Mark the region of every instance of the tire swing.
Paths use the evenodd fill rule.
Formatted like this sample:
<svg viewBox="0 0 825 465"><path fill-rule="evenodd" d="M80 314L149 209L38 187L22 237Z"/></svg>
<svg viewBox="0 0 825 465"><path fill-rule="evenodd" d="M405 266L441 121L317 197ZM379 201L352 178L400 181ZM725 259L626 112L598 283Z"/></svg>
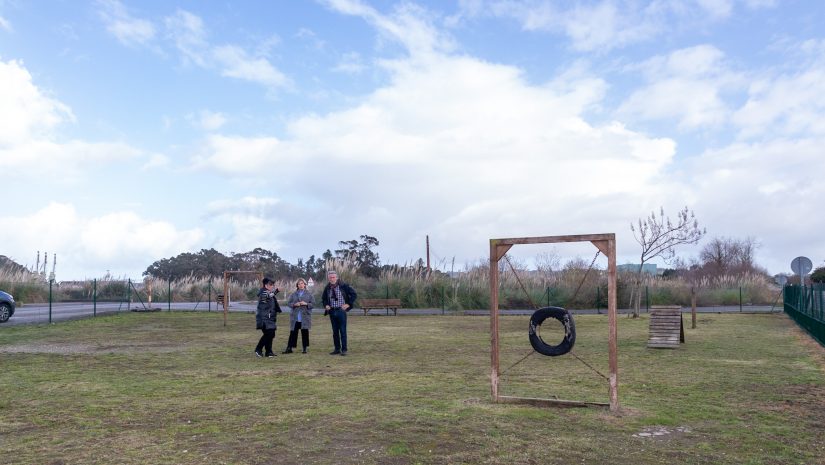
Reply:
<svg viewBox="0 0 825 465"><path fill-rule="evenodd" d="M568 310L560 307L544 307L535 311L530 318L528 334L530 343L534 350L542 355L551 356L558 356L566 354L571 351L575 343L576 337L575 325L572 316ZM553 318L559 321L564 327L564 337L561 342L556 345L548 344L541 336L539 330L543 322L549 318Z"/></svg>

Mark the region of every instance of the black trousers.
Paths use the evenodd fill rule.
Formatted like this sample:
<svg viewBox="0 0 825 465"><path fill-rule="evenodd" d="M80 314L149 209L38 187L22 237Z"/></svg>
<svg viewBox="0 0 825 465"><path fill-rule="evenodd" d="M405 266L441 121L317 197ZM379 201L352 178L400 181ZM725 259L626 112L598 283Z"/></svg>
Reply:
<svg viewBox="0 0 825 465"><path fill-rule="evenodd" d="M262 329L262 335L256 347L256 352L261 352L262 348L265 348L266 353L272 353L272 345L275 334L276 329Z"/></svg>
<svg viewBox="0 0 825 465"><path fill-rule="evenodd" d="M297 338L298 332L300 329L302 341L302 347L305 348L309 346L309 330L303 327L302 322L296 322L294 329L290 333L288 341L287 348L297 348Z"/></svg>

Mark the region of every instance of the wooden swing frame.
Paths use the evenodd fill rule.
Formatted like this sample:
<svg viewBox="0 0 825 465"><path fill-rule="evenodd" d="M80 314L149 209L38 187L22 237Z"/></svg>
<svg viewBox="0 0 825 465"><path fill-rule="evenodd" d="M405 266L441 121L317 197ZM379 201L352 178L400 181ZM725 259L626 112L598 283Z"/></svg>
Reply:
<svg viewBox="0 0 825 465"><path fill-rule="evenodd" d="M583 407L590 406L609 407L610 411L616 412L619 408L618 389L617 318L616 242L614 233L603 234L506 238L502 239L490 239L490 286L491 306L490 310L491 358L491 389L493 401L497 403L510 403L560 407ZM526 244L565 243L563 242L590 242L608 258L608 323L609 379L609 403L602 403L571 400L529 398L509 396L499 395L500 368L499 348L499 304L498 300L499 274L499 262L513 245Z"/></svg>
<svg viewBox="0 0 825 465"><path fill-rule="evenodd" d="M224 326L228 325L227 324L227 319L228 309L230 301L229 288L229 278L231 275L246 274L256 274L259 279L257 280L262 281L264 276L263 272L255 271L247 271L233 270L231 271L224 271L223 277L224 291L223 306Z"/></svg>

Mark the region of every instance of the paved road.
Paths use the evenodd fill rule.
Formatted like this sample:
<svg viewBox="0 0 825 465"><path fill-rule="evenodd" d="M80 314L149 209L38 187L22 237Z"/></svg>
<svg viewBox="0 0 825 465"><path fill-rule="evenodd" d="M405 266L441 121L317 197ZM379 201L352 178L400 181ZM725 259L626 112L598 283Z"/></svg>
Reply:
<svg viewBox="0 0 825 465"><path fill-rule="evenodd" d="M98 302L96 308L92 302L82 302L80 303L53 303L50 310L48 304L36 303L18 307L10 320L4 324L0 324L0 328L26 324L40 324L52 322L64 321L129 311L128 307L125 303L115 302ZM182 302L169 304L164 302L159 304L153 304L150 308L162 311L205 311L220 312L223 309L212 303L210 311L210 304L202 302ZM402 309L397 312L401 315L427 315L454 314L454 312L437 309ZM740 306L718 306L716 307L698 307L696 312L707 313L740 313ZM762 313L783 311L780 305L774 308L770 306L744 306L741 311L745 313ZM253 313L256 305L250 302L233 302L228 311ZM500 315L530 315L534 311L527 309L517 309L513 310L501 310ZM606 314L606 309L585 309L570 311L574 314ZM465 310L456 314L485 316L489 315L489 310ZM132 302L131 311L142 311L150 307L137 302ZM386 315L387 311L371 310L368 315ZM363 312L357 308L350 313L354 316L364 316ZM620 309L619 313L630 313L629 309ZM685 307L682 311L689 313L691 308ZM322 310L316 308L315 312L321 314Z"/></svg>

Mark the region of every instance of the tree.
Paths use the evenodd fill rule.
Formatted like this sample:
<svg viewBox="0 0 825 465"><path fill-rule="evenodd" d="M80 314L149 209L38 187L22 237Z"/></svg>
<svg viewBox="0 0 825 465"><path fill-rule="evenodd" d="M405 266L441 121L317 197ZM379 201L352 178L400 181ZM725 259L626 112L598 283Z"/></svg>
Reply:
<svg viewBox="0 0 825 465"><path fill-rule="evenodd" d="M342 241L338 242L342 249L337 249L335 253L337 257L350 261L355 264L360 274L369 277L377 278L380 272L380 262L379 255L371 249L379 245L379 239L368 235L360 235L361 243L357 240Z"/></svg>
<svg viewBox="0 0 825 465"><path fill-rule="evenodd" d="M751 237L743 239L719 237L713 237L701 250L699 256L701 267L701 273L704 277L715 280L727 275L740 276L751 273L765 273L755 263L755 251L759 246L756 240Z"/></svg>
<svg viewBox="0 0 825 465"><path fill-rule="evenodd" d="M819 267L814 270L810 277L811 281L817 283L825 283L825 266L821 267Z"/></svg>
<svg viewBox="0 0 825 465"><path fill-rule="evenodd" d="M697 243L706 233L705 229L700 228L693 212L686 207L678 212L675 222L665 215L662 206L658 216L653 211L648 218L639 219L637 226L632 223L630 227L634 237L641 247L640 262L634 285L634 318L638 316L639 312L641 281L643 265L654 258L660 257L667 263L675 257L675 248L680 245L693 244Z"/></svg>

